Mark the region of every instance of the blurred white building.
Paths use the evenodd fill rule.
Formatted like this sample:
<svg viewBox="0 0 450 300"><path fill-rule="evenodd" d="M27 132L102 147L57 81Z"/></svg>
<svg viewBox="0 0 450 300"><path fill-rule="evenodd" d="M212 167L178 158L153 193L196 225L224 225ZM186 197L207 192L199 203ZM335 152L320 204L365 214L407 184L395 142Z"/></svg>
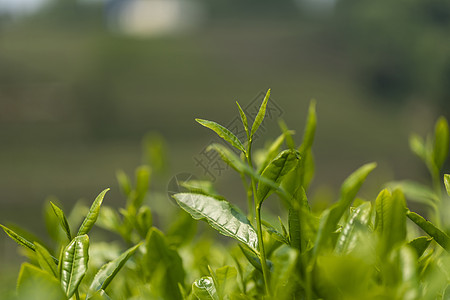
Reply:
<svg viewBox="0 0 450 300"><path fill-rule="evenodd" d="M193 0L112 0L107 3L107 17L110 28L117 32L135 36L148 37L160 36L184 33L194 30L202 24L205 16L205 10L202 4Z"/></svg>

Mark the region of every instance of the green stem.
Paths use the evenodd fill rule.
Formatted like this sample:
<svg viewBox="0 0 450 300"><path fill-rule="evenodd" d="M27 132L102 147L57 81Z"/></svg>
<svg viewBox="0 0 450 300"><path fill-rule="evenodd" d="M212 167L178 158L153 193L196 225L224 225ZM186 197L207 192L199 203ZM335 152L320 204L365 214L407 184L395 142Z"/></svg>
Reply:
<svg viewBox="0 0 450 300"><path fill-rule="evenodd" d="M241 177L245 190L247 194L247 206L248 204L247 212L250 222L253 222L253 209L252 190L252 185L250 185L248 184L246 179L245 174L241 174Z"/></svg>
<svg viewBox="0 0 450 300"><path fill-rule="evenodd" d="M80 300L80 298L78 290L75 292L75 294L76 300Z"/></svg>
<svg viewBox="0 0 450 300"><path fill-rule="evenodd" d="M251 181L253 193L253 198L255 206L256 219L258 240L259 242L260 259L262 267L265 289L266 289L266 293L270 298L271 292L270 294L269 277L269 270L267 264L264 244L261 217L261 207L259 203L257 198L256 187L256 181L252 176ZM247 161L249 166L253 169L253 166L251 154L252 140L250 140L248 144L246 155Z"/></svg>
<svg viewBox="0 0 450 300"><path fill-rule="evenodd" d="M269 282L270 284L269 277L269 271L267 265L265 250L265 249L263 241L263 236L261 218L260 212L261 210L261 206L257 204L256 209L256 213L257 231L259 243L260 258L261 262L264 280L267 295L271 296Z"/></svg>

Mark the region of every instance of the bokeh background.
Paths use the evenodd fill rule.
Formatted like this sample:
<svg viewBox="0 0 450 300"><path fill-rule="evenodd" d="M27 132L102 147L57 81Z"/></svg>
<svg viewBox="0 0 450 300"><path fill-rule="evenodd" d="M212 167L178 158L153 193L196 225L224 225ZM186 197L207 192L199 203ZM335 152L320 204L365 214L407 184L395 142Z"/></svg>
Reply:
<svg viewBox="0 0 450 300"><path fill-rule="evenodd" d="M300 143L308 105L312 98L317 100L318 124L315 146L316 170L311 197L337 198L339 185L351 171L366 162L377 161L379 166L369 180L367 198L387 180L410 178L429 183L426 170L408 149L408 136L412 131L422 135L430 131L439 114L450 117L450 2L443 0L377 0L289 0L279 1L257 0L63 0L0 0L0 224L18 223L37 234L46 235L42 219L42 206L48 196L55 195L67 210L83 197L88 204L105 187L112 187L106 201L113 207L124 203L116 184L115 173L119 168L132 175L135 168L146 161L142 140L164 141L163 150L169 165L163 170L154 172L153 189L164 192L171 177L181 172L191 173L200 178L208 178L194 160L215 136L194 122L196 116L227 124L238 115L235 100L246 106L269 87L287 125L297 132L296 139ZM0 268L17 272L21 258L14 244L2 233L0 240ZM226 172L215 180L220 193L232 197L245 197L233 172ZM266 139L274 139L279 131L276 119L267 124ZM159 211L175 209L168 199L154 204ZM7 275L0 270L1 281ZM264 138L256 142L261 146Z"/></svg>

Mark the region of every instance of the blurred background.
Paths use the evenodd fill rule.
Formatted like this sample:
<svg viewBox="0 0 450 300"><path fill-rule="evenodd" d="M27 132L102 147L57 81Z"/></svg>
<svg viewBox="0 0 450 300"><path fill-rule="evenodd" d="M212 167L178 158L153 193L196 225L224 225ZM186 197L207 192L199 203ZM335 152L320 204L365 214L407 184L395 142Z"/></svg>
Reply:
<svg viewBox="0 0 450 300"><path fill-rule="evenodd" d="M309 100L317 99L318 124L315 143L316 174L310 196L337 198L339 186L348 174L364 163L377 160L379 166L367 182L369 200L385 181L409 178L429 183L426 169L408 148L408 136L412 131L423 135L431 130L438 115L450 116L450 2L444 0L410 1L371 0L227 0L0 0L0 224L18 223L37 234L45 236L42 218L42 206L48 196L55 195L67 210L83 197L89 204L104 187L112 188L105 201L113 207L124 204L114 176L119 168L132 176L137 166L146 162L142 142L165 140L161 146L168 162L166 170L153 174L152 188L164 192L171 177L181 172L191 173L200 178L209 178L195 160L215 135L194 122L195 116L227 124L239 116L235 101L248 106L270 87L280 115L296 133L296 141L300 143ZM231 197L245 197L237 177L229 170L215 179L219 192ZM13 243L2 233L0 240L0 268L6 268L11 261L16 272L20 266L14 262L21 259ZM274 117L266 123L264 137L255 142L261 147L267 139L273 139L281 132ZM155 210L174 209L168 199Z"/></svg>

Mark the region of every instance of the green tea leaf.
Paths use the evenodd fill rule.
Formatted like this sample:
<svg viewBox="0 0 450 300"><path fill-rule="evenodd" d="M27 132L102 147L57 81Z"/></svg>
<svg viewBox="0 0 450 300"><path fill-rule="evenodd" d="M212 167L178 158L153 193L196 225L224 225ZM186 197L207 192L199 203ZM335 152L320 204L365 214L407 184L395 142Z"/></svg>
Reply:
<svg viewBox="0 0 450 300"><path fill-rule="evenodd" d="M224 266L215 270L215 273L208 265L208 268L212 277L214 284L216 288L217 294L220 300L225 299L225 295L230 295L232 288L236 285L236 281L237 272L235 268L230 266Z"/></svg>
<svg viewBox="0 0 450 300"><path fill-rule="evenodd" d="M144 165L137 168L135 178L136 176L136 184L135 193L134 197L131 198L133 207L137 210L142 204L149 187L150 180L151 170L148 166Z"/></svg>
<svg viewBox="0 0 450 300"><path fill-rule="evenodd" d="M299 283L299 273L297 272L298 266L297 262L299 257L299 252L291 247L283 246L278 249L275 252L272 256L273 258L273 270L271 282L272 287L271 290L273 291L274 295L273 299L291 299L295 298L293 293L298 289Z"/></svg>
<svg viewBox="0 0 450 300"><path fill-rule="evenodd" d="M178 287L179 284L184 285L185 275L182 261L177 251L168 246L166 239L162 232L153 227L148 233L144 244L146 252L143 259L144 274L151 280L161 281L159 288L164 300L165 299L180 299L181 293ZM158 276L164 276L160 280Z"/></svg>
<svg viewBox="0 0 450 300"><path fill-rule="evenodd" d="M81 236L88 233L91 229L96 221L99 214L101 204L105 195L105 194L111 189L107 188L100 193L94 201L88 213L88 214L81 225L77 234L77 236Z"/></svg>
<svg viewBox="0 0 450 300"><path fill-rule="evenodd" d="M35 245L35 249L38 262L41 268L56 278L58 278L59 274L57 268L57 264L55 264L55 258L50 254L46 248L39 244L39 243L35 242L34 245Z"/></svg>
<svg viewBox="0 0 450 300"><path fill-rule="evenodd" d="M308 115L304 132L302 145L301 145L299 150L301 154L303 154L311 148L313 144L314 140L317 123L316 108L316 102L315 100L311 100L308 111Z"/></svg>
<svg viewBox="0 0 450 300"><path fill-rule="evenodd" d="M434 225L421 216L414 212L408 211L407 214L408 218L412 220L415 223L434 239L438 244L442 246L445 250L450 251L450 237L445 233L439 229Z"/></svg>
<svg viewBox="0 0 450 300"><path fill-rule="evenodd" d="M212 278L208 276L205 276L194 282L192 286L192 290L194 294L198 299L203 300L219 300L219 296L218 295Z"/></svg>
<svg viewBox="0 0 450 300"><path fill-rule="evenodd" d="M425 144L422 138L416 134L412 134L409 139L409 144L410 148L413 153L425 162L427 161L427 153L426 149Z"/></svg>
<svg viewBox="0 0 450 300"><path fill-rule="evenodd" d="M369 173L376 167L376 163L371 163L364 165L351 174L344 182L341 188L341 196L339 201L323 212L321 218L315 244L314 250L315 256L324 248L328 246L333 247L332 240L333 232L337 230L337 225L347 209L349 209L351 204L356 196L356 195Z"/></svg>
<svg viewBox="0 0 450 300"><path fill-rule="evenodd" d="M201 119L195 119L198 123L212 130L217 133L220 137L229 143L234 147L243 152L245 152L246 151L243 145L239 139L230 131L226 128L219 124L215 122Z"/></svg>
<svg viewBox="0 0 450 300"><path fill-rule="evenodd" d="M433 154L434 162L437 168L441 169L444 163L448 156L449 150L449 126L446 119L444 117L440 117L437 121L435 125L434 145L433 150Z"/></svg>
<svg viewBox="0 0 450 300"><path fill-rule="evenodd" d="M277 156L284 141L286 137L286 133L282 133L284 134L279 135L275 141L271 143L267 150L264 154L264 159L260 166L258 168L258 173L261 173L273 159ZM294 132L292 131L291 131L289 132Z"/></svg>
<svg viewBox="0 0 450 300"><path fill-rule="evenodd" d="M245 132L246 131L247 138L249 141L250 136L249 134L248 121L246 116L244 112L238 102L236 100L236 103L238 107L240 115L244 128Z"/></svg>
<svg viewBox="0 0 450 300"><path fill-rule="evenodd" d="M86 300L109 300L111 299L104 290L99 290L91 296L86 298Z"/></svg>
<svg viewBox="0 0 450 300"><path fill-rule="evenodd" d="M71 298L77 290L87 270L89 257L88 253L89 243L89 238L86 234L76 237L64 248L62 256L61 265L61 283L62 287L66 294L68 298Z"/></svg>
<svg viewBox="0 0 450 300"><path fill-rule="evenodd" d="M246 217L240 213L226 201L217 200L215 198L199 194L185 193L180 193L173 196L181 207L189 213L195 220L206 219L210 226L217 230L222 234L233 238L245 244L257 253L258 245L258 240L256 232Z"/></svg>
<svg viewBox="0 0 450 300"><path fill-rule="evenodd" d="M450 174L445 174L444 177L444 184L448 195L450 196Z"/></svg>
<svg viewBox="0 0 450 300"><path fill-rule="evenodd" d="M125 196L129 196L132 190L131 183L129 178L126 174L126 173L121 170L118 170L116 173L116 177L121 191Z"/></svg>
<svg viewBox="0 0 450 300"><path fill-rule="evenodd" d="M351 214L349 219L343 228L340 234L335 248L335 252L339 254L345 253L345 254L353 250L357 245L357 235L358 231L361 231L362 226L367 232L367 225L370 220L371 206L371 202L366 202L354 209Z"/></svg>
<svg viewBox="0 0 450 300"><path fill-rule="evenodd" d="M433 239L425 236L421 236L412 240L408 243L411 248L415 250L418 258L420 258L428 247Z"/></svg>
<svg viewBox="0 0 450 300"><path fill-rule="evenodd" d="M266 94L264 99L261 105L253 123L250 136L250 138L251 140L254 134L262 123L265 116L267 103L269 99L271 90L269 89Z"/></svg>
<svg viewBox="0 0 450 300"><path fill-rule="evenodd" d="M62 290L59 282L56 278L45 271L40 269L37 267L28 263L23 263L21 267L20 272L18 278L17 287L18 299L35 299L58 300L67 300L66 296Z"/></svg>
<svg viewBox="0 0 450 300"><path fill-rule="evenodd" d="M35 251L35 245L31 242L27 240L23 237L18 234L12 230L3 225L0 224L0 225L7 235L15 241L20 245L25 247L33 251Z"/></svg>
<svg viewBox="0 0 450 300"><path fill-rule="evenodd" d="M382 255L386 254L389 250L394 248L398 244L403 242L406 236L406 201L401 190L395 190L391 195L387 190L383 190L376 199L376 205L377 231L381 234L382 240Z"/></svg>
<svg viewBox="0 0 450 300"><path fill-rule="evenodd" d="M432 207L436 207L435 203L439 202L440 200L438 196L432 189L428 187L417 182L405 180L406 181L401 181L388 183L388 186L393 189L400 188L404 193L407 198L413 201L426 204Z"/></svg>
<svg viewBox="0 0 450 300"><path fill-rule="evenodd" d="M90 286L88 294L88 299L90 294L93 294L98 291L105 290L117 274L127 261L136 251L142 244L142 243L129 249L112 261L102 266L95 276Z"/></svg>
<svg viewBox="0 0 450 300"><path fill-rule="evenodd" d="M300 159L299 155L297 151L289 150L282 151L275 159L274 158L271 162L262 172L261 176L267 178L276 183L279 184L285 175L289 173L296 166L299 159ZM260 181L258 185L256 196L257 201L258 201L257 205L260 205L270 194L273 190L270 186Z"/></svg>
<svg viewBox="0 0 450 300"><path fill-rule="evenodd" d="M70 227L68 222L64 213L60 208L50 201L50 203L55 214L58 218L61 226L66 234L67 237L70 242L72 240Z"/></svg>

